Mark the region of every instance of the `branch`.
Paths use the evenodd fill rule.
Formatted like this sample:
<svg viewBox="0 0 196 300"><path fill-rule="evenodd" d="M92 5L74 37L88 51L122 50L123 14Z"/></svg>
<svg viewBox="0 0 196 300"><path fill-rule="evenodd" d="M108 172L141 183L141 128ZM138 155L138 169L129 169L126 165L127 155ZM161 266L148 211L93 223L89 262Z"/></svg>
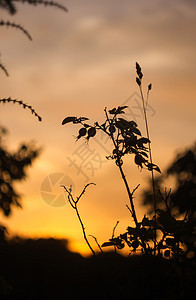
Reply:
<svg viewBox="0 0 196 300"><path fill-rule="evenodd" d="M115 233L115 231L119 223L119 221L117 221L113 229L112 238L113 240Z"/></svg>
<svg viewBox="0 0 196 300"><path fill-rule="evenodd" d="M30 105L26 104L21 100L12 99L9 97L10 98L6 98L0 99L0 103L4 103L2 104L9 103L18 103L18 104L23 106L24 109L28 108L32 113L33 114L37 117L39 121L42 121L42 119Z"/></svg>
<svg viewBox="0 0 196 300"><path fill-rule="evenodd" d="M85 186L79 197L77 197L77 199L75 203L79 203L78 202L82 196L85 192L87 187L91 185L97 185L94 183L89 183L86 185Z"/></svg>
<svg viewBox="0 0 196 300"><path fill-rule="evenodd" d="M16 2L27 3L31 5L36 5L34 6L41 4L46 5L44 6L49 6L58 7L56 8L66 11L64 12L68 12L68 9L64 6L56 2L51 1L37 0L13 0L11 1Z"/></svg>
<svg viewBox="0 0 196 300"><path fill-rule="evenodd" d="M0 26L3 26L12 27L16 28L20 30L27 36L29 40L32 40L32 38L30 34L29 34L27 30L20 25L18 24L12 23L8 21L4 22L6 21L1 20L0 22Z"/></svg>
<svg viewBox="0 0 196 300"><path fill-rule="evenodd" d="M82 228L83 234L85 240L93 255L95 255L95 253L88 240L86 234L84 225L81 218L77 207L77 203L75 203L75 207L76 213Z"/></svg>
<svg viewBox="0 0 196 300"><path fill-rule="evenodd" d="M137 188L134 188L131 194L132 194L132 198L134 193L139 187L141 185L139 184L135 187Z"/></svg>
<svg viewBox="0 0 196 300"><path fill-rule="evenodd" d="M4 64L3 66L0 62L0 67L4 72L6 75L7 76L9 76L9 74L7 70L4 66Z"/></svg>

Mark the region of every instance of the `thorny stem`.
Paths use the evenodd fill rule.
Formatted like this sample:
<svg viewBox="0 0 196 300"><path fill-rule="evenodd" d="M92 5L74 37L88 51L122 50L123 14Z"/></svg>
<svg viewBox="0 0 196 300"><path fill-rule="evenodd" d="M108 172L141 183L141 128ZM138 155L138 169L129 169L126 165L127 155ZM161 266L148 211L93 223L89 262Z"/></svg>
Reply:
<svg viewBox="0 0 196 300"><path fill-rule="evenodd" d="M136 228L139 228L139 224L137 218L135 209L133 201L133 194L135 191L139 186L139 185L131 192L125 175L121 164L120 161L119 151L117 143L116 143L113 135L111 132L111 135L110 135L116 151L117 155L117 159L118 165L117 165L119 169L124 183L127 191L130 202L131 207L130 211L136 226ZM141 238L141 243L144 250L147 253L146 245L144 241L142 235ZM106 118L109 124L110 124L110 120L108 116L107 110L105 107L104 111L105 111Z"/></svg>
<svg viewBox="0 0 196 300"><path fill-rule="evenodd" d="M142 101L144 116L146 131L147 137L149 141L150 141L149 126L148 127L147 110L147 106L145 107L144 97L143 95L142 86L140 85L139 87ZM157 218L156 213L157 208L156 205L156 197L155 184L153 168L151 170L152 183L153 193L154 211L154 215L155 223ZM156 246L157 242L156 233L156 225L155 227L154 245L154 255L156 255ZM152 156L152 152L150 144L150 142L148 144L149 150L150 163L152 164L153 162ZM147 98L148 100L148 96L147 94ZM149 94L149 91L148 92Z"/></svg>
<svg viewBox="0 0 196 300"><path fill-rule="evenodd" d="M83 234L85 240L93 255L95 255L95 253L90 244L87 238L84 225L81 218L78 210L77 203L75 203L75 207L76 213L82 228Z"/></svg>
<svg viewBox="0 0 196 300"><path fill-rule="evenodd" d="M130 202L131 208L132 216L134 220L136 227L138 227L138 222L137 218L133 201L133 196L131 192L127 181L124 172L120 163L120 158L118 154L118 147L113 136L113 134L111 134L111 138L115 148L117 151L117 155L118 167L120 171L122 178L126 188ZM107 110L105 107L105 112L106 118L110 125L110 120L108 116Z"/></svg>
<svg viewBox="0 0 196 300"><path fill-rule="evenodd" d="M71 192L71 188L68 190L65 186L61 185L61 187L63 187L68 194L68 200L73 209L75 210L81 226L82 228L83 236L87 244L93 255L95 255L95 253L88 240L86 234L85 228L83 223L79 212L78 207L77 205L82 195L84 194L87 187L92 184L95 185L94 183L90 183L86 185L85 186L79 197L75 198L77 199L75 201L74 199Z"/></svg>
<svg viewBox="0 0 196 300"><path fill-rule="evenodd" d="M119 164L118 166L123 180L128 194L130 202L131 208L132 216L134 220L136 227L138 227L138 222L136 214L134 205L133 200L133 195L130 190L128 183L126 179L126 177L123 170L121 165Z"/></svg>

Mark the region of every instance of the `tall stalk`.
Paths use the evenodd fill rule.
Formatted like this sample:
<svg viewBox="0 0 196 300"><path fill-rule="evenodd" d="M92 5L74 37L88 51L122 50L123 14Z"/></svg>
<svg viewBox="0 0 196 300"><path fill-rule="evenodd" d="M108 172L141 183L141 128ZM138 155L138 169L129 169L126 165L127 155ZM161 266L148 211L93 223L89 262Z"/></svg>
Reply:
<svg viewBox="0 0 196 300"><path fill-rule="evenodd" d="M148 122L147 113L147 108L148 102L149 92L151 89L152 85L150 83L148 86L147 96L146 107L142 88L142 82L143 74L142 74L140 65L137 62L136 64L136 68L138 77L136 79L137 84L138 84L142 101L143 111L144 115L145 127L148 140L149 140L148 145L149 153L150 163L153 164L152 153L152 151L150 143L150 138ZM151 175L153 194L154 213L154 217L155 223L156 224L157 214L156 211L157 211L156 200L156 193L155 186L154 171L152 167L151 170ZM157 242L156 233L156 226L155 224L154 248L154 255L156 255L156 246Z"/></svg>

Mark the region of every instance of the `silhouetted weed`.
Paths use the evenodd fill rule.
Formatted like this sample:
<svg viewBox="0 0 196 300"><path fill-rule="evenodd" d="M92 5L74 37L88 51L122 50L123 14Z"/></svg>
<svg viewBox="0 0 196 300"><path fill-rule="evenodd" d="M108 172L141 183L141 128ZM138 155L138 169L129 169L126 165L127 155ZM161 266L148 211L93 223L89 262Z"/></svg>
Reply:
<svg viewBox="0 0 196 300"><path fill-rule="evenodd" d="M111 155L105 157L114 161L119 170L127 192L130 204L128 208L134 221L135 227L128 226L126 231L118 236L114 235L115 229L114 227L112 238L108 241L102 244L102 248L111 246L115 249L122 249L127 245L130 249L130 253L138 253L138 251L143 254L169 258L173 258L179 261L185 258L186 248L185 236L190 228L190 222L185 218L182 220L177 220L171 210L171 204L170 193L161 194L163 205L162 209L157 209L156 202L154 171L161 173L160 169L157 165L153 163L150 136L147 115L147 109L149 93L152 88L152 84L148 84L146 102L143 95L142 82L143 74L140 65L136 62L136 72L137 74L136 81L139 87L142 101L147 137L143 137L135 121L123 117L127 106L120 106L110 109L105 108L105 122L101 124L98 122L89 125L88 118L84 117L68 116L62 121L62 125L70 123L81 125L80 126L76 140L83 138L88 142L97 134L97 131L101 131L110 138L113 144L113 149ZM154 214L152 218L145 215L141 221L138 220L133 199L133 196L139 185L131 191L129 183L123 169L124 159L126 155L133 155L135 163L140 170L145 169L149 170L152 175L152 186L153 192ZM67 189L69 203L72 196Z"/></svg>

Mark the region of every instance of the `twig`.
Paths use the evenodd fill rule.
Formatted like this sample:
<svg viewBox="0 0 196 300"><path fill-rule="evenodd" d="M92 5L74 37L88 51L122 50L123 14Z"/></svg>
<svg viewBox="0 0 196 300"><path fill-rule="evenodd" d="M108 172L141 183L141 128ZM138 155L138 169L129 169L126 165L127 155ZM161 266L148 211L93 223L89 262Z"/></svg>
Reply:
<svg viewBox="0 0 196 300"><path fill-rule="evenodd" d="M82 229L83 235L84 238L87 244L93 255L95 255L95 253L87 238L85 228L79 212L77 204L83 194L84 194L87 187L92 184L95 185L94 183L90 183L86 185L78 198L77 196L75 201L72 195L72 192L71 187L69 190L63 185L60 186L63 187L68 194L68 200L73 209L75 210L79 221Z"/></svg>
<svg viewBox="0 0 196 300"><path fill-rule="evenodd" d="M32 114L33 114L37 117L39 121L42 121L42 119L31 106L25 103L21 100L12 99L9 97L10 98L6 98L0 99L0 103L4 103L2 104L9 103L14 103L14 104L16 103L23 106L24 109L26 109L26 108L30 110Z"/></svg>
<svg viewBox="0 0 196 300"><path fill-rule="evenodd" d="M97 245L101 252L102 253L104 253L99 243L100 242L98 242L96 237L92 235L88 235L90 236L94 239Z"/></svg>
<svg viewBox="0 0 196 300"><path fill-rule="evenodd" d="M170 195L171 191L171 188L167 194L166 187L165 189L165 199L163 196L159 188L159 193L163 202L164 202L166 207L169 212L170 210L170 206L168 204L168 199Z"/></svg>
<svg viewBox="0 0 196 300"><path fill-rule="evenodd" d="M126 206L130 212L132 216L132 214L133 214L129 206L127 204Z"/></svg>
<svg viewBox="0 0 196 300"><path fill-rule="evenodd" d="M9 74L7 70L3 64L1 62L0 64L0 68L3 70L7 77L9 76Z"/></svg>
<svg viewBox="0 0 196 300"><path fill-rule="evenodd" d="M117 221L113 229L112 238L113 240L115 233L115 231L119 223L119 221Z"/></svg>
<svg viewBox="0 0 196 300"><path fill-rule="evenodd" d="M113 229L112 236L111 240L112 239L113 240L115 233L115 231L119 223L119 221L117 221ZM116 254L116 247L114 244L114 248Z"/></svg>
<svg viewBox="0 0 196 300"><path fill-rule="evenodd" d="M68 12L68 9L64 6L56 2L52 1L36 0L13 0L11 1L18 2L19 2L31 4L33 5L42 4L46 6L53 6L63 10L66 12Z"/></svg>
<svg viewBox="0 0 196 300"><path fill-rule="evenodd" d="M21 26L22 25L17 24L7 21L5 21L1 20L0 22L0 26L4 26L11 27L21 30L28 38L28 39L32 41L32 37L31 36L26 29Z"/></svg>
<svg viewBox="0 0 196 300"><path fill-rule="evenodd" d="M133 195L135 191L139 188L140 184L139 184L135 187L137 188L134 188L131 194L132 194L132 199L133 197ZM133 213L131 209L127 204L126 206L130 212L133 217Z"/></svg>

